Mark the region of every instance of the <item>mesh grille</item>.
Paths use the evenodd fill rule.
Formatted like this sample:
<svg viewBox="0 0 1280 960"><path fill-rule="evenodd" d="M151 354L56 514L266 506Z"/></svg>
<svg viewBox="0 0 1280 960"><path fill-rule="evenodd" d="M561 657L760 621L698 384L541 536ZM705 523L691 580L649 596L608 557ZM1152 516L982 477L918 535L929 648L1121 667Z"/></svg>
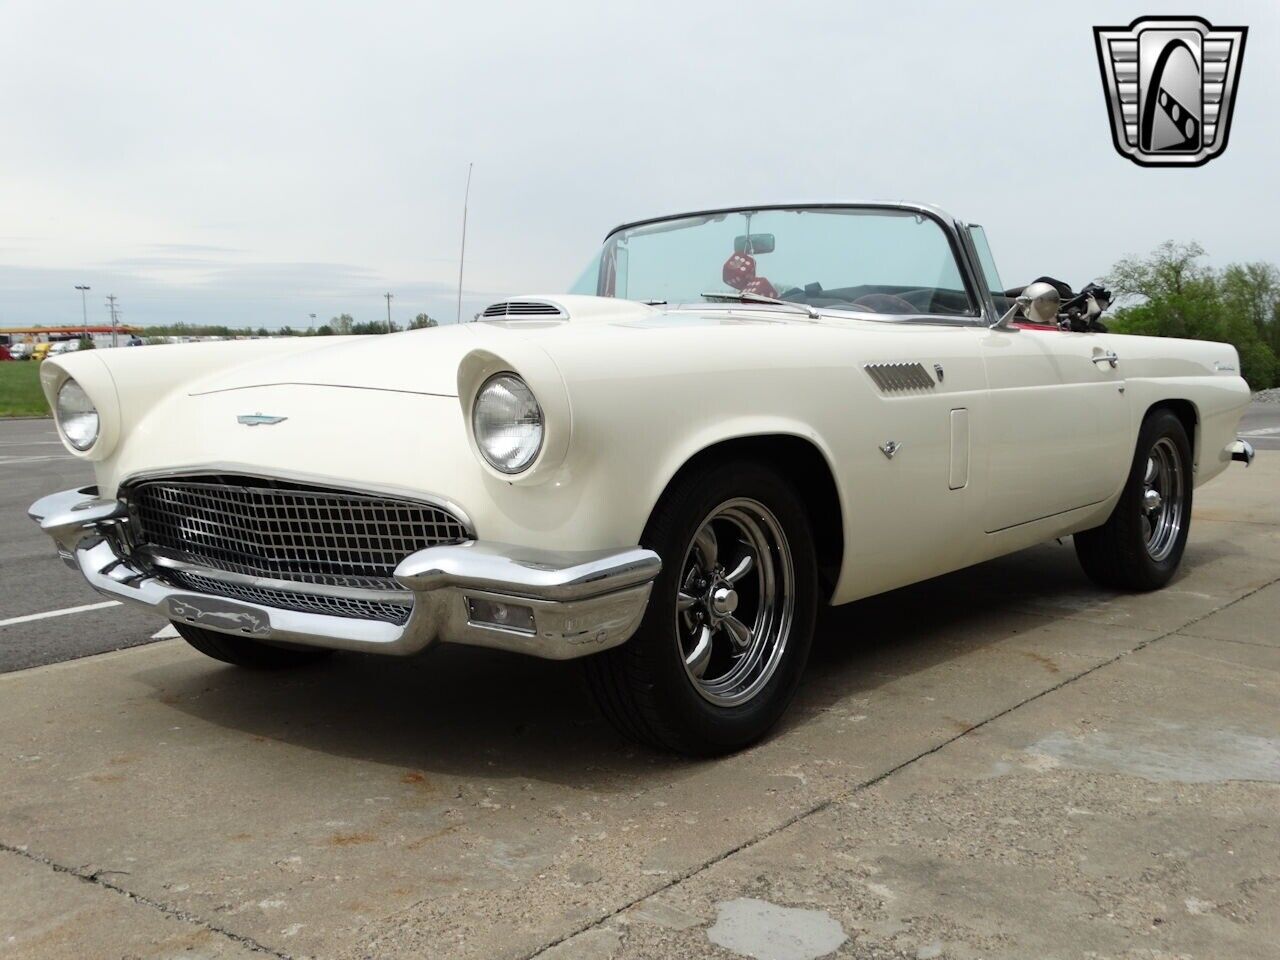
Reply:
<svg viewBox="0 0 1280 960"><path fill-rule="evenodd" d="M219 476L140 482L125 493L133 519L131 537L134 547L154 547L179 552L190 562L223 571L317 584L402 590L392 577L396 566L408 555L431 546L462 542L470 537L464 523L446 510L424 503L256 478ZM314 610L323 605L326 611L338 615L397 619L409 608L399 605L260 590L209 580L199 587L200 591L247 599L246 591L261 595L256 601L294 609ZM176 581L179 575L167 570L163 577Z"/></svg>
<svg viewBox="0 0 1280 960"><path fill-rule="evenodd" d="M278 608L336 616L403 624L407 621L412 609L412 604L385 603L258 588L227 583L187 572L167 570L163 577L173 585L204 594L212 594Z"/></svg>

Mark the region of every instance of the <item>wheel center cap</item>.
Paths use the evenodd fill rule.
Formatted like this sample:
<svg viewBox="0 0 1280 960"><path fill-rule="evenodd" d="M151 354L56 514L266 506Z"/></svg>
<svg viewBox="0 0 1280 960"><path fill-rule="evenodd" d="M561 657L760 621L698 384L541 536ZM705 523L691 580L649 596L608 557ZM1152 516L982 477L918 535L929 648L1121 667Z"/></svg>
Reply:
<svg viewBox="0 0 1280 960"><path fill-rule="evenodd" d="M738 604L738 597L736 591L730 586L722 585L713 588L709 596L711 612L718 617L725 617L734 613Z"/></svg>
<svg viewBox="0 0 1280 960"><path fill-rule="evenodd" d="M1144 494L1144 507L1147 513L1152 513L1158 510L1162 504L1162 498L1159 492L1154 489L1147 489Z"/></svg>

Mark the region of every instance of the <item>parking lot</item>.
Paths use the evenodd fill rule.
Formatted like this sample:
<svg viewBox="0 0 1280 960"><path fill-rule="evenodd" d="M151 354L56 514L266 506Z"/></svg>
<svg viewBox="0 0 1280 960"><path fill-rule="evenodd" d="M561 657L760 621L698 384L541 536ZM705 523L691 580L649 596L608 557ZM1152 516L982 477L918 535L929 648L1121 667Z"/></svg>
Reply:
<svg viewBox="0 0 1280 960"><path fill-rule="evenodd" d="M1070 543L1053 543L835 611L825 617L805 684L779 731L762 745L726 760L694 764L625 745L596 714L575 667L459 647L404 660L347 655L287 676L250 674L204 659L178 640L152 640L165 624L96 596L62 565L24 514L37 495L90 481L84 466L66 455L47 420L0 423L0 876L0 957L653 958L659 957L1274 958L1280 928L1280 504L1280 404L1247 419L1259 457L1199 490L1184 568L1169 588L1147 596L1107 594L1082 577Z"/></svg>

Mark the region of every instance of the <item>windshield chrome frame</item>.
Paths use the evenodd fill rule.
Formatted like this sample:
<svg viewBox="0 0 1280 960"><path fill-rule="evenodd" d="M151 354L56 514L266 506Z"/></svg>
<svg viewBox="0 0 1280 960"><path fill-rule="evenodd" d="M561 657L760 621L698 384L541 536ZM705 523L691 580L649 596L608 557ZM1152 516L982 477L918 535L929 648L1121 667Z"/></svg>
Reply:
<svg viewBox="0 0 1280 960"><path fill-rule="evenodd" d="M705 209L626 222L615 227L604 236L604 245L622 231L669 221L752 212L787 210L880 210L912 213L928 217L941 227L955 257L968 298L978 313L972 316L962 316L939 314L887 315L834 308L815 307L823 316L842 317L864 317L878 322L935 324L951 326L989 326L996 316L994 303L984 281L966 224L934 205L899 201L867 201L859 202L780 203ZM770 305L760 304L758 309L769 309Z"/></svg>

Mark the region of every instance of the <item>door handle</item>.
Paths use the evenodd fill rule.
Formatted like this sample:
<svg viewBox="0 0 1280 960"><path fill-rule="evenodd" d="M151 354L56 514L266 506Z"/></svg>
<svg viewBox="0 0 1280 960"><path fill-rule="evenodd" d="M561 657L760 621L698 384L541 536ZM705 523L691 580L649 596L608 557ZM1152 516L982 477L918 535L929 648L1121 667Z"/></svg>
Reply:
<svg viewBox="0 0 1280 960"><path fill-rule="evenodd" d="M1119 358L1114 351L1109 351L1104 354L1092 357L1092 362L1096 364L1107 363L1114 369L1118 365Z"/></svg>

